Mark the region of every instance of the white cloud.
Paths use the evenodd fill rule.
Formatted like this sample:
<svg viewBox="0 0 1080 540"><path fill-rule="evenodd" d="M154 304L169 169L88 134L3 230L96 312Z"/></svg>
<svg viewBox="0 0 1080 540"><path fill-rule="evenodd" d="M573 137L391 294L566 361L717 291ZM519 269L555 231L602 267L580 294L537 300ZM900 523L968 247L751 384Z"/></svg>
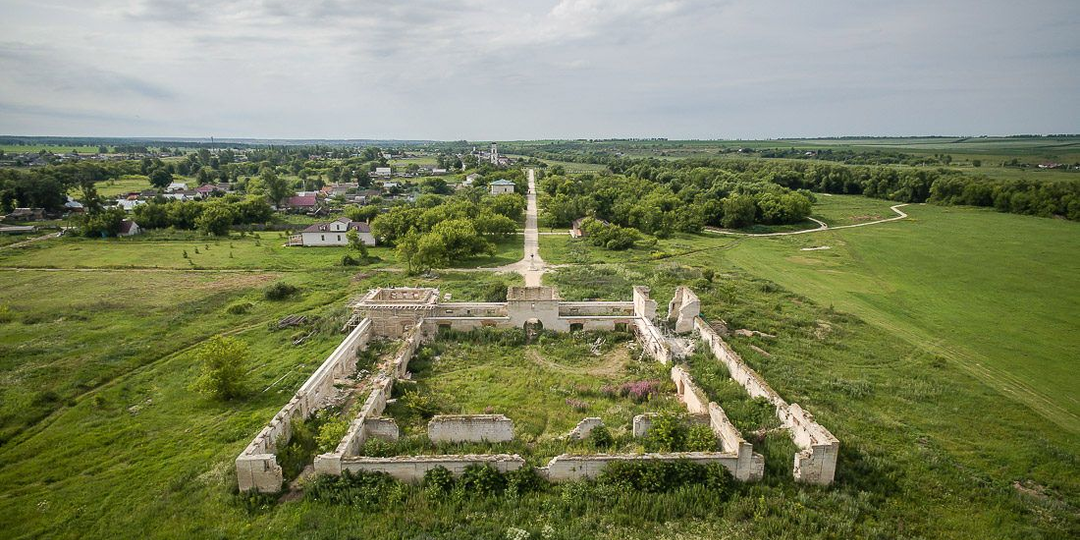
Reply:
<svg viewBox="0 0 1080 540"><path fill-rule="evenodd" d="M774 0L529 0L509 3L468 0L285 1L100 0L75 4L12 0L0 22L0 105L0 133L91 134L108 128L113 134L297 137L505 138L604 136L739 137L801 135L1076 131L1080 121L1080 51L1073 31L1080 20L1080 3L1048 0L1036 7L1000 0L941 3L925 1L791 3Z"/></svg>

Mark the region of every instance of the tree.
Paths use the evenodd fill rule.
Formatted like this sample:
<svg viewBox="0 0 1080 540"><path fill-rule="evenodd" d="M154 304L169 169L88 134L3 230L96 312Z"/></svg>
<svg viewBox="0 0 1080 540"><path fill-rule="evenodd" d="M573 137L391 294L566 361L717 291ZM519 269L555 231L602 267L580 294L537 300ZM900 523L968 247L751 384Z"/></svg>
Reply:
<svg viewBox="0 0 1080 540"><path fill-rule="evenodd" d="M367 248L356 229L351 229L347 232L346 236L350 247L358 251L361 257L366 260L368 256L368 252Z"/></svg>
<svg viewBox="0 0 1080 540"><path fill-rule="evenodd" d="M516 234L517 228L517 223L505 216L484 210L477 218L473 220L473 224L477 232L481 235L487 237L492 237L501 239L508 238Z"/></svg>
<svg viewBox="0 0 1080 540"><path fill-rule="evenodd" d="M218 236L224 236L228 235L229 227L233 224L235 217L234 211L228 204L215 202L216 203L204 203L204 209L195 221L196 228L205 234L212 234Z"/></svg>
<svg viewBox="0 0 1080 540"><path fill-rule="evenodd" d="M271 202L276 206L280 206L285 199L293 194L293 191L286 179L280 177L269 167L265 167L262 171L260 177L264 187Z"/></svg>
<svg viewBox="0 0 1080 540"><path fill-rule="evenodd" d="M757 210L756 204L752 196L735 193L729 196L723 200L723 212L722 225L727 228L737 228L753 224Z"/></svg>
<svg viewBox="0 0 1080 540"><path fill-rule="evenodd" d="M229 400L243 396L246 392L248 346L236 338L217 336L204 344L196 355L196 359L201 365L201 372L191 389L218 399Z"/></svg>
<svg viewBox="0 0 1080 540"><path fill-rule="evenodd" d="M126 216L123 210L115 208L87 212L82 221L81 232L83 236L94 238L101 237L112 237L117 236L120 230L122 223Z"/></svg>
<svg viewBox="0 0 1080 540"><path fill-rule="evenodd" d="M149 179L152 186L158 189L165 189L172 181L173 177L165 168L159 168L152 171L149 175Z"/></svg>

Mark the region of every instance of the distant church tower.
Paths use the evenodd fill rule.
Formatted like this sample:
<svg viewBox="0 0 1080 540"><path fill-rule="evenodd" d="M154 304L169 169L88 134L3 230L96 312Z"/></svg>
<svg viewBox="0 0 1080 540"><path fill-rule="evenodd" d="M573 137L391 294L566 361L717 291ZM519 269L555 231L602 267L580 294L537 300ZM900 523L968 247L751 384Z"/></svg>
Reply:
<svg viewBox="0 0 1080 540"><path fill-rule="evenodd" d="M498 156L497 143L493 142L491 145L490 158L490 163L497 166L499 161Z"/></svg>

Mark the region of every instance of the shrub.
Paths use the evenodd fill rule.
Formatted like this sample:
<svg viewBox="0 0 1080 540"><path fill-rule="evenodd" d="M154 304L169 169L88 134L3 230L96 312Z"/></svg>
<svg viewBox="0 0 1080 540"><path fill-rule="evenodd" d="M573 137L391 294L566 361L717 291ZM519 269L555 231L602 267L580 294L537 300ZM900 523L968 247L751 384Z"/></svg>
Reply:
<svg viewBox="0 0 1080 540"><path fill-rule="evenodd" d="M430 493L441 494L449 493L454 488L455 480L451 472L441 465L427 471L424 476L423 485Z"/></svg>
<svg viewBox="0 0 1080 540"><path fill-rule="evenodd" d="M601 425L593 428L589 435L590 442L595 449L606 449L614 444L614 439L609 430L606 426Z"/></svg>
<svg viewBox="0 0 1080 540"><path fill-rule="evenodd" d="M254 306L254 304L250 302L245 302L237 302L230 305L226 308L226 313L234 315L240 315L248 313Z"/></svg>
<svg viewBox="0 0 1080 540"><path fill-rule="evenodd" d="M322 475L317 477L305 487L305 497L309 500L355 507L363 509L372 509L380 507L386 503L401 499L404 492L402 485L385 473L352 472L345 469L340 476Z"/></svg>
<svg viewBox="0 0 1080 540"><path fill-rule="evenodd" d="M646 449L651 452L675 452L682 451L686 444L686 428L677 416L667 414L661 414L654 419L645 439Z"/></svg>
<svg viewBox="0 0 1080 540"><path fill-rule="evenodd" d="M361 450L361 455L372 457L389 457L393 455L395 449L393 444L379 437L369 437L365 442Z"/></svg>
<svg viewBox="0 0 1080 540"><path fill-rule="evenodd" d="M647 401L654 395L658 395L662 389L663 382L659 380L644 380L624 383L620 385L606 385L601 388L601 393L606 396L612 398L617 397L629 397L634 401L638 403Z"/></svg>
<svg viewBox="0 0 1080 540"><path fill-rule="evenodd" d="M485 301L490 302L506 302L508 287L506 283L499 281L494 281L485 285L482 294Z"/></svg>
<svg viewBox="0 0 1080 540"><path fill-rule="evenodd" d="M519 469L508 472L504 475L506 479L506 489L508 495L518 496L526 493L535 492L543 490L547 483L531 465L526 465Z"/></svg>
<svg viewBox="0 0 1080 540"><path fill-rule="evenodd" d="M282 282L276 282L265 290L264 295L267 300L278 301L287 299L295 295L299 292L299 288Z"/></svg>
<svg viewBox="0 0 1080 540"><path fill-rule="evenodd" d="M478 465L474 464L466 467L461 478L461 482L464 489L467 493L471 493L482 496L487 496L496 495L502 492L506 486L506 479L493 467L489 465Z"/></svg>
<svg viewBox="0 0 1080 540"><path fill-rule="evenodd" d="M565 402L574 410L578 412L583 412L587 411L589 406L587 402L579 400L572 398L566 398Z"/></svg>
<svg viewBox="0 0 1080 540"><path fill-rule="evenodd" d="M338 417L334 417L326 420L319 428L318 434L316 438L319 453L325 453L333 451L345 435L349 428L349 422L342 418Z"/></svg>
<svg viewBox="0 0 1080 540"><path fill-rule="evenodd" d="M733 480L726 468L719 464L698 465L685 460L679 460L674 462L640 461L614 462L609 464L598 478L598 484L617 486L623 489L653 493L669 492L693 485L702 485L719 492L726 496L732 492Z"/></svg>
<svg viewBox="0 0 1080 540"><path fill-rule="evenodd" d="M687 430L686 437L686 450L693 452L713 452L717 450L717 439L710 426L698 424L692 426Z"/></svg>
<svg viewBox="0 0 1080 540"><path fill-rule="evenodd" d="M341 266L359 266L359 261L358 261L350 255L347 254L342 257L341 262Z"/></svg>
<svg viewBox="0 0 1080 540"><path fill-rule="evenodd" d="M0 305L0 324L11 322L14 318L13 314L11 310L8 306L4 305Z"/></svg>
<svg viewBox="0 0 1080 540"><path fill-rule="evenodd" d="M235 338L218 336L205 343L196 354L196 359L202 366L200 375L191 387L195 390L225 400L236 398L246 394L247 366L248 346Z"/></svg>
<svg viewBox="0 0 1080 540"><path fill-rule="evenodd" d="M294 421L291 425L291 437L286 440L283 434L276 442L276 455L278 464L282 469L285 479L295 478L311 460L317 447L314 432L306 421Z"/></svg>

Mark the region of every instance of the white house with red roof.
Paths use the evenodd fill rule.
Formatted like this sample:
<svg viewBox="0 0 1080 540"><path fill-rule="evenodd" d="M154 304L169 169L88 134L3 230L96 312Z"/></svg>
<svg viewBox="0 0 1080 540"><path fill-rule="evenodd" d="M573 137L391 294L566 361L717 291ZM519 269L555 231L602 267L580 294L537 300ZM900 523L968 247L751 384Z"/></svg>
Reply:
<svg viewBox="0 0 1080 540"><path fill-rule="evenodd" d="M365 245L372 246L376 245L376 241L367 222L360 222L352 221L348 218L343 217L328 223L316 223L306 228L298 234L291 235L288 244L290 246L344 246L348 245L347 235L349 230L356 230L360 239Z"/></svg>

